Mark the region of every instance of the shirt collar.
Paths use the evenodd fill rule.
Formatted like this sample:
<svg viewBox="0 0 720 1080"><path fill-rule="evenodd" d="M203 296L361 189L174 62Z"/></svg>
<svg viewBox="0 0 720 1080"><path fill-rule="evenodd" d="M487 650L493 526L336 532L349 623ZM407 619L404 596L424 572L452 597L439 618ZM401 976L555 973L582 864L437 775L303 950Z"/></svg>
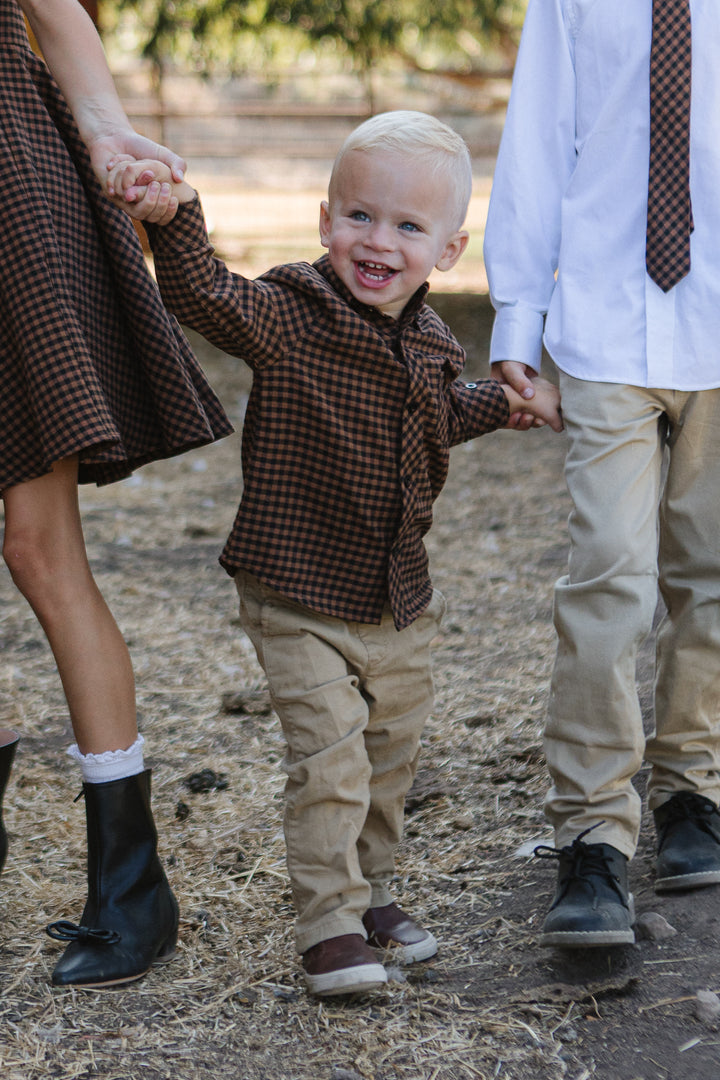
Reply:
<svg viewBox="0 0 720 1080"><path fill-rule="evenodd" d="M325 254L313 264L317 272L329 283L332 288L348 305L365 319L386 332L396 330L402 330L413 322L424 304L429 289L429 285L426 281L408 301L402 311L400 317L396 319L381 312L377 308L358 301L342 282L333 269L328 255Z"/></svg>

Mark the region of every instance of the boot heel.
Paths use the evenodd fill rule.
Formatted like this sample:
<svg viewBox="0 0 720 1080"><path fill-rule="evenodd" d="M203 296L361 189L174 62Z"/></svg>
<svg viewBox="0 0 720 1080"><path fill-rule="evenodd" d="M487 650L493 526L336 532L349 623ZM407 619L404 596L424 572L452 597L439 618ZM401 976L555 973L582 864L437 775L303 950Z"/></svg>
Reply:
<svg viewBox="0 0 720 1080"><path fill-rule="evenodd" d="M175 959L177 955L177 938L176 934L173 938L168 940L153 961L154 966L168 963Z"/></svg>
<svg viewBox="0 0 720 1080"><path fill-rule="evenodd" d="M166 940L160 948L152 963L154 964L162 964L170 962L175 958L177 951L178 929L177 924L174 929L168 936Z"/></svg>
<svg viewBox="0 0 720 1080"><path fill-rule="evenodd" d="M0 871L4 864L7 852L7 835L2 818L2 801L9 776L19 737L15 731L3 729L0 733Z"/></svg>

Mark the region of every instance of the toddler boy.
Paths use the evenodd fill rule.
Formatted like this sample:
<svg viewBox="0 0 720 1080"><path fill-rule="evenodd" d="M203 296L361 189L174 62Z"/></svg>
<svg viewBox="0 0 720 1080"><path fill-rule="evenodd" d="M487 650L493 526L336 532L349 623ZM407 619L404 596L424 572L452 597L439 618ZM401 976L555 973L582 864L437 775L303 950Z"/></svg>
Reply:
<svg viewBox="0 0 720 1080"><path fill-rule="evenodd" d="M196 192L186 183L173 187L154 181L133 211L135 217L180 203L174 220L148 229L161 293L171 311L218 347L247 361L255 375L243 429L243 497L220 562L237 583L242 624L256 648L287 743L285 827L288 865L297 917L296 942L311 993L329 995L370 990L387 981L382 955L408 964L436 953L436 939L396 906L389 888L403 823L404 799L416 772L421 734L433 702L430 651L445 605L431 584L423 538L431 524L433 502L447 477L449 446L509 424L547 423L561 430L557 389L537 378L531 402L495 380L461 383L464 352L425 301L430 270L449 270L461 256L469 236L462 228L471 191L471 163L465 143L449 128L426 114L402 111L375 116L352 133L338 154L320 213L320 237L328 253L316 262L278 266L253 282L231 272L212 254ZM121 165L111 181L130 198L147 162ZM155 178L167 175L152 162Z"/></svg>

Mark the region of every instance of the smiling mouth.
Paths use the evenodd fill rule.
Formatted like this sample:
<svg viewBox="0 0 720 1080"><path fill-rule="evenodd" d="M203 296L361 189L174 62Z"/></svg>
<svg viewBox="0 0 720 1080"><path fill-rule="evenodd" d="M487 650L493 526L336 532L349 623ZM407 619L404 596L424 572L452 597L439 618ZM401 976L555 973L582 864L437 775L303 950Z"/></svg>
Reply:
<svg viewBox="0 0 720 1080"><path fill-rule="evenodd" d="M372 262L362 261L356 264L359 276L364 279L375 284L383 284L397 275L398 271L393 269L385 264Z"/></svg>

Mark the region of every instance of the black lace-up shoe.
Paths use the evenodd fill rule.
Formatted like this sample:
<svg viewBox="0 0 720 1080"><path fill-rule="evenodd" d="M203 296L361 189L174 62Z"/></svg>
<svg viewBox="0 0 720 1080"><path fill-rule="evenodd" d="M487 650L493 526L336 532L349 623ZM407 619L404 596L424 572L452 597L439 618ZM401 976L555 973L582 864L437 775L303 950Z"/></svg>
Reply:
<svg viewBox="0 0 720 1080"><path fill-rule="evenodd" d="M685 791L677 793L653 812L658 838L655 890L659 892L692 889L720 883L720 812L711 800L699 794Z"/></svg>
<svg viewBox="0 0 720 1080"><path fill-rule="evenodd" d="M632 944L635 940L632 926L634 919L633 899L628 890L627 877L627 858L613 846L601 843L587 844L581 838L587 834L588 829L570 845L560 849L541 846L535 849L537 857L555 859L559 862L557 891L543 927L539 941L541 945L575 948Z"/></svg>

